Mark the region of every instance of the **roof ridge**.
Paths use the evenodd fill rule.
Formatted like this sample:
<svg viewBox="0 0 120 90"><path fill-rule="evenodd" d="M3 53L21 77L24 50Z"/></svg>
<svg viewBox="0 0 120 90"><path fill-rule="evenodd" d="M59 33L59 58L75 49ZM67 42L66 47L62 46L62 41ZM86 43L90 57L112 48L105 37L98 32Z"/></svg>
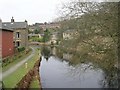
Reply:
<svg viewBox="0 0 120 90"><path fill-rule="evenodd" d="M2 25L9 28L27 28L28 24L25 22L2 22Z"/></svg>

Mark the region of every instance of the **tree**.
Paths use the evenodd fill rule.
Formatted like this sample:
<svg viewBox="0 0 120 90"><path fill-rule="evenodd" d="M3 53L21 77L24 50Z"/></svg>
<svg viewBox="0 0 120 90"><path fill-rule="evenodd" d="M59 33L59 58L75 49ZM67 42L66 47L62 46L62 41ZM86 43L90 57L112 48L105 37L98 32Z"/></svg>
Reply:
<svg viewBox="0 0 120 90"><path fill-rule="evenodd" d="M78 1L73 1L63 5L62 12L62 14L63 12L62 17L63 15L65 20L62 21L62 25L61 23L63 29L72 28L79 30L80 34L81 34L79 38L79 39L83 41L84 40L89 39L90 41L90 37L97 35L100 35L106 37L104 36L108 37L107 36L113 39L113 42L117 43L117 36L118 36L116 32L117 32L118 24L117 25L118 21L118 3L116 2L112 3L108 2L96 3L98 2L80 2L80 0L76 0ZM87 44L91 43L95 45L93 41L91 40L92 41ZM97 34L96 31L99 31Z"/></svg>
<svg viewBox="0 0 120 90"><path fill-rule="evenodd" d="M35 29L34 32L35 34L39 34L40 33L40 29Z"/></svg>
<svg viewBox="0 0 120 90"><path fill-rule="evenodd" d="M95 58L97 62L100 61L100 64L103 60L105 66L100 65L99 64L100 68L102 66L102 68L106 73L107 74L111 74L111 76L107 75L107 80L110 86L110 87L114 87L118 85L116 79L117 79L116 75L114 78L114 73L117 71L113 71L117 68L113 66L118 62L118 38L119 34L118 27L118 17L120 16L118 12L118 7L120 7L119 3L117 2L103 2L99 3L95 2L80 2L80 0L75 0L73 1L63 5L62 11L62 15L61 16L63 21L61 21L61 23L63 30L66 30L68 28L74 28L79 30L80 36L75 42L74 38L73 41L68 41L67 44L65 40L66 47L70 46L71 43L72 47L74 45L76 45L76 47L80 46L80 50L84 50L79 54L83 56L85 56L82 54L84 51L85 55L89 55L93 59ZM103 57L101 56L102 54L103 56ZM100 54L100 59L99 57ZM75 35L74 37L76 37ZM90 57L89 59L91 59ZM75 43L72 43L73 42ZM112 79L109 79L110 78Z"/></svg>
<svg viewBox="0 0 120 90"><path fill-rule="evenodd" d="M44 31L43 42L45 42L49 41L50 37L50 33L48 29L47 29Z"/></svg>

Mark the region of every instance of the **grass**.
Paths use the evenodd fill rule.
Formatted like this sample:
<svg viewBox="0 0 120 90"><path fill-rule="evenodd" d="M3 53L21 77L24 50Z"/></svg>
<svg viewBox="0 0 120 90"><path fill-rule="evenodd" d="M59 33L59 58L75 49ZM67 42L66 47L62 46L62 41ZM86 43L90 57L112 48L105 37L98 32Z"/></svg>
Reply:
<svg viewBox="0 0 120 90"><path fill-rule="evenodd" d="M4 72L10 68L11 67L15 65L25 58L30 55L32 51L28 52L27 54L23 55L21 55L23 56L19 58L15 58L17 59L5 66L1 67L0 68L2 68L2 72ZM24 52L23 51L23 53L24 53ZM21 54L21 53L20 52L20 54Z"/></svg>
<svg viewBox="0 0 120 90"><path fill-rule="evenodd" d="M30 85L30 88L40 88L41 87L39 83L39 80L38 79L34 77L33 80Z"/></svg>
<svg viewBox="0 0 120 90"><path fill-rule="evenodd" d="M31 54L31 50L29 53L14 61L10 63L6 66L2 67L2 72L4 72L10 68L11 67L15 65L25 58Z"/></svg>
<svg viewBox="0 0 120 90"><path fill-rule="evenodd" d="M3 79L3 81L5 88L14 88L18 82L22 79L22 77L26 75L29 70L32 69L35 63L39 58L40 57L38 53L39 53L39 50L35 50L35 52L34 56L27 61L28 65L27 69L26 67L25 69L25 64L24 64L13 73L11 74L7 77Z"/></svg>

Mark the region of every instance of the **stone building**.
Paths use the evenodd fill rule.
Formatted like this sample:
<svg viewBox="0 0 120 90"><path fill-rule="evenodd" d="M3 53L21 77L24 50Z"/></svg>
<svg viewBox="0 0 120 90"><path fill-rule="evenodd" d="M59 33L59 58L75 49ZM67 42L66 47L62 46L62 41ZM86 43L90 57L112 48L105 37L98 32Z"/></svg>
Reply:
<svg viewBox="0 0 120 90"><path fill-rule="evenodd" d="M74 30L67 30L63 32L63 39L66 40L75 39L77 38L75 37L80 35L78 31Z"/></svg>
<svg viewBox="0 0 120 90"><path fill-rule="evenodd" d="M60 28L60 23L58 22L53 22L49 23L45 22L46 23L35 23L35 25L33 25L42 29L44 31L47 29L56 29Z"/></svg>
<svg viewBox="0 0 120 90"><path fill-rule="evenodd" d="M28 30L29 28L26 20L23 22L15 22L14 18L12 16L11 22L4 22L3 21L2 26L12 29L13 29L14 33L13 31L14 36L13 34L14 43L15 47L27 47L28 45Z"/></svg>

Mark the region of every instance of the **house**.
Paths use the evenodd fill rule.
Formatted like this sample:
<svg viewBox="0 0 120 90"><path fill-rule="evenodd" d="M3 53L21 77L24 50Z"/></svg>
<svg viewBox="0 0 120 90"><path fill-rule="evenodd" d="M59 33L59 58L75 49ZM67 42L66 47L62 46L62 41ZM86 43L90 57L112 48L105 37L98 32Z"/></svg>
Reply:
<svg viewBox="0 0 120 90"><path fill-rule="evenodd" d="M0 30L1 34L0 35L0 51L2 56L0 57L4 58L8 56L10 56L14 54L14 45L13 41L14 43L13 38L13 30L6 27L2 26L2 21L1 23L0 27L1 25Z"/></svg>
<svg viewBox="0 0 120 90"><path fill-rule="evenodd" d="M47 29L56 29L60 28L60 24L56 22L46 23L47 22L38 24L40 28L41 28L45 31Z"/></svg>
<svg viewBox="0 0 120 90"><path fill-rule="evenodd" d="M38 26L38 24L33 24L35 25L29 25L29 36L31 36L31 35L34 36L39 35L39 37L43 37L44 36L44 32L43 29ZM38 30L37 34L36 32L35 34L35 30ZM34 35L32 35L32 34L33 34Z"/></svg>
<svg viewBox="0 0 120 90"><path fill-rule="evenodd" d="M29 25L29 33L34 33L34 30L37 28L35 26L31 25Z"/></svg>
<svg viewBox="0 0 120 90"><path fill-rule="evenodd" d="M67 30L63 32L63 39L65 40L76 39L76 37L80 35L78 31L74 30Z"/></svg>
<svg viewBox="0 0 120 90"><path fill-rule="evenodd" d="M15 47L21 47L19 46L26 47L28 46L28 28L29 30L28 25L26 20L23 22L15 22L14 18L12 16L11 22L4 22L3 21L2 26L7 27L11 29L13 29L13 36Z"/></svg>
<svg viewBox="0 0 120 90"><path fill-rule="evenodd" d="M53 32L55 33L52 33L50 42L52 43L50 44L56 44L58 39L58 32Z"/></svg>

